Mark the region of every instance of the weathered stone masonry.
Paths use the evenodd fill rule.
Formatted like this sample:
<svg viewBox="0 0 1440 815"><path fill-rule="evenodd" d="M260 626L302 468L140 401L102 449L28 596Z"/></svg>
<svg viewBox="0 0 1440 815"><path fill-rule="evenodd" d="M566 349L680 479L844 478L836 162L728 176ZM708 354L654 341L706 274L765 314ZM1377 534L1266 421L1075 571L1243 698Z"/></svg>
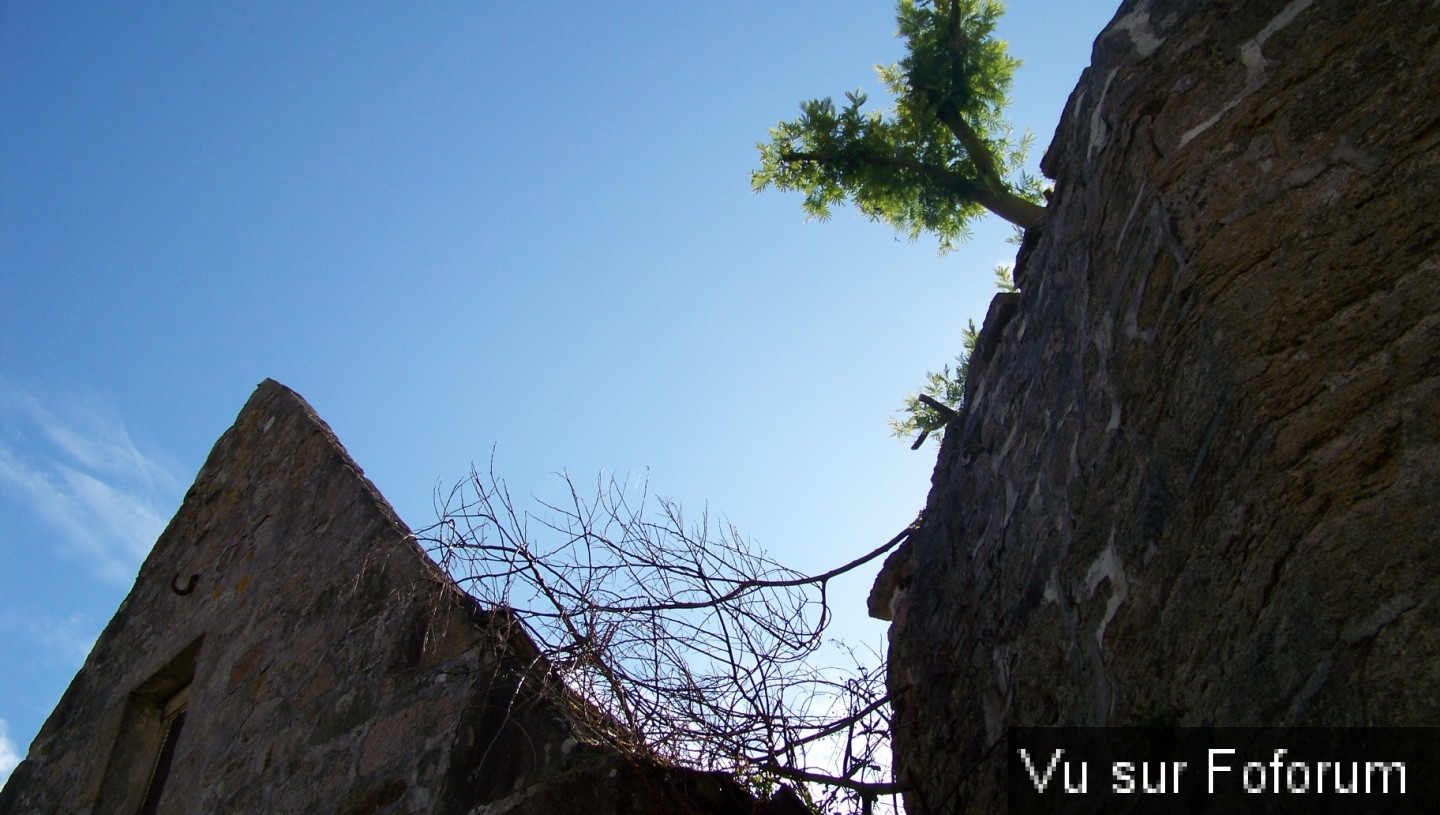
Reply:
<svg viewBox="0 0 1440 815"><path fill-rule="evenodd" d="M1021 249L1015 278L1024 292L991 310L969 378L968 409L946 432L921 529L888 565L871 608L892 613L890 683L896 702L896 761L913 813L987 812L1001 805L999 760L972 772L1011 724L1440 725L1440 98L1440 8L1433 2L1129 0L1095 43L1091 65L1072 94L1043 166L1057 182L1048 216Z"/></svg>
<svg viewBox="0 0 1440 815"><path fill-rule="evenodd" d="M312 409L291 390L267 380L216 445L176 515L143 565L135 584L0 796L0 813L140 813L153 778L162 778L159 813L454 813L751 813L757 804L729 778L634 762L585 738L585 730L534 691L544 677L530 642L504 611L481 609L436 567ZM167 761L162 756L178 710L185 714Z"/></svg>

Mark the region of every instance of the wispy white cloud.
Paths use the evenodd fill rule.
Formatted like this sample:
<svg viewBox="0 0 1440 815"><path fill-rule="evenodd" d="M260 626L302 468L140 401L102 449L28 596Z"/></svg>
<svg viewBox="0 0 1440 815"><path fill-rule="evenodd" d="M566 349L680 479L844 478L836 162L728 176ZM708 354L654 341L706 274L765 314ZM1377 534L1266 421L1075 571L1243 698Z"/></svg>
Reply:
<svg viewBox="0 0 1440 815"><path fill-rule="evenodd" d="M22 757L19 747L10 739L8 723L4 719L0 719L0 786L4 785L12 771L19 763Z"/></svg>
<svg viewBox="0 0 1440 815"><path fill-rule="evenodd" d="M27 393L15 390L12 385L11 390L20 406L55 448L89 471L136 481L153 488L169 488L175 486L175 478L166 468L140 452L123 423L99 409L73 406L68 417L61 417Z"/></svg>
<svg viewBox="0 0 1440 815"><path fill-rule="evenodd" d="M9 493L54 532L59 554L82 561L97 578L120 584L129 582L164 525L170 507L176 502L180 486L172 471L154 456L147 456L134 443L124 423L105 410L75 402L56 408L47 405L0 377L0 415L10 427L0 441L0 491Z"/></svg>

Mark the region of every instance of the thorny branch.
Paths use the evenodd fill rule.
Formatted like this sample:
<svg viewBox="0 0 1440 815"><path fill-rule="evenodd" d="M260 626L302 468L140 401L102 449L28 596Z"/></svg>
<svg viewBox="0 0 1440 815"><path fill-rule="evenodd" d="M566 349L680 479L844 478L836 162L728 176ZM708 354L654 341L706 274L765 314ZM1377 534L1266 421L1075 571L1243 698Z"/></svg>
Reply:
<svg viewBox="0 0 1440 815"><path fill-rule="evenodd" d="M440 565L481 602L511 609L566 692L561 700L572 707L581 698L593 733L626 750L705 769L727 770L764 793L788 781L820 808L869 812L876 798L903 791L889 776L890 708L882 658L867 659L846 648L852 667L821 666L816 659L829 618L827 591L832 580L887 553L910 535L913 525L876 549L840 567L812 576L779 565L725 522L716 523L706 512L689 524L678 503L649 495L647 484L600 478L591 495L563 473L564 498L540 504L539 515L519 510L491 466L489 473L472 470L467 480L436 496L437 523L417 535Z"/></svg>

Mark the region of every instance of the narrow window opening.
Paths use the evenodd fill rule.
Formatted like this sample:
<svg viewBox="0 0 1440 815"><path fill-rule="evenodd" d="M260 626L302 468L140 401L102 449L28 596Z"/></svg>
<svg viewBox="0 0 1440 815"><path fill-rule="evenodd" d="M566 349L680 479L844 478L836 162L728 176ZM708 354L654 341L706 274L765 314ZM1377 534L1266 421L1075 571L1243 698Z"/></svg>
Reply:
<svg viewBox="0 0 1440 815"><path fill-rule="evenodd" d="M161 808L161 800L168 788L174 791L179 783L174 771L183 772L185 752L177 748L187 716L188 702L202 641L198 638L183 649L167 664L135 688L124 701L120 719L95 799L93 815L155 815Z"/></svg>
<svg viewBox="0 0 1440 815"><path fill-rule="evenodd" d="M162 739L159 752L154 763L138 815L156 815L158 804L163 793L175 752L175 748L185 720L189 688L188 684L164 703L162 714Z"/></svg>

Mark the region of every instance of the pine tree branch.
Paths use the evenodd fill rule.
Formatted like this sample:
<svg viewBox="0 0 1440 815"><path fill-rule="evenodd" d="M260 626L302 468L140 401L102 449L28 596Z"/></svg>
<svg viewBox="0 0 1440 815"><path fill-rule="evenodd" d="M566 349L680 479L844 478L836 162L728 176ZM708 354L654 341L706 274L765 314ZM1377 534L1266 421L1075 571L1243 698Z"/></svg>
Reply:
<svg viewBox="0 0 1440 815"><path fill-rule="evenodd" d="M986 191L973 180L963 175L944 168L926 164L918 161L870 153L846 155L845 160L866 165L891 167L921 174L945 187L962 199L980 202L981 197L987 197ZM781 155L780 160L787 163L808 161L825 166L832 166L839 163L839 158L817 152L794 152Z"/></svg>
<svg viewBox="0 0 1440 815"><path fill-rule="evenodd" d="M951 407L935 399L927 394L922 393L917 396L918 400L940 413L946 421L952 421L959 416L957 411Z"/></svg>
<svg viewBox="0 0 1440 815"><path fill-rule="evenodd" d="M1001 177L991 151L979 134L956 112L948 111L939 115L938 119L959 141L979 173L975 200L988 210L1022 229L1029 229L1042 218L1046 209L1013 193Z"/></svg>
<svg viewBox="0 0 1440 815"><path fill-rule="evenodd" d="M921 430L915 441L913 443L910 449L913 450L918 450L924 443L927 439L930 432L929 430Z"/></svg>
<svg viewBox="0 0 1440 815"><path fill-rule="evenodd" d="M1033 226L1044 216L1045 209L1011 192L1008 187L995 173L993 159L981 143L974 147L965 143L966 152L976 159L973 163L983 172L988 163L990 178L974 179L947 169L909 159L866 153L845 156L845 160L864 165L892 167L923 175L949 190L962 200L975 202L1005 220L1025 230ZM809 151L787 153L778 157L784 163L811 162L825 166L833 166L839 163L839 157L818 152ZM957 120L961 133L967 133L978 142L979 136L963 122Z"/></svg>

